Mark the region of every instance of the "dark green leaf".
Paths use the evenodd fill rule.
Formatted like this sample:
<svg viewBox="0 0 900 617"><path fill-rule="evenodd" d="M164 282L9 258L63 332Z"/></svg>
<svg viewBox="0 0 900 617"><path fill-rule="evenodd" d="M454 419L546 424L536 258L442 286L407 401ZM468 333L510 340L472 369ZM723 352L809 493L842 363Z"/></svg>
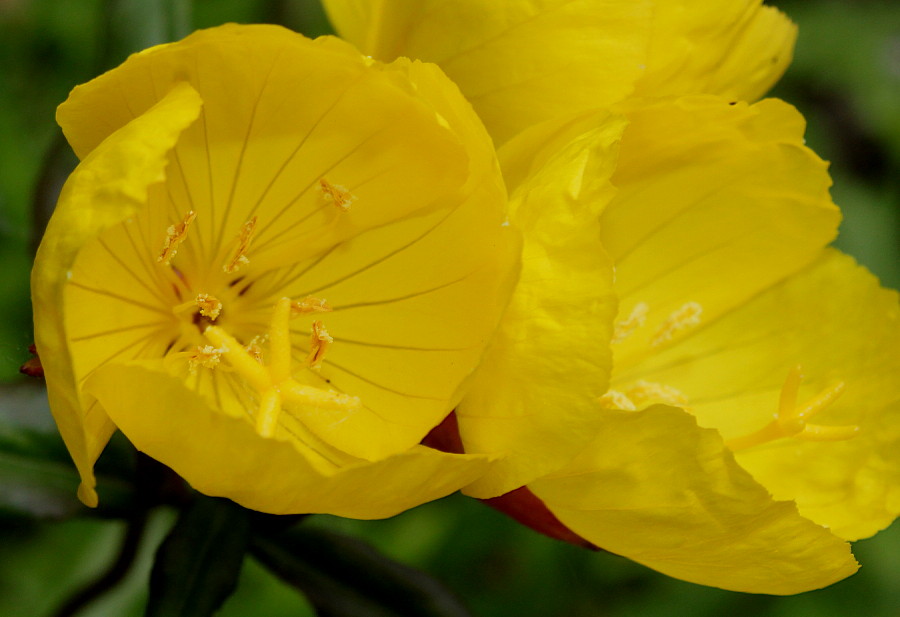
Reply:
<svg viewBox="0 0 900 617"><path fill-rule="evenodd" d="M359 540L325 530L310 528L296 528L277 535L255 535L251 549L253 556L285 581L302 591L321 617L469 617L470 613L452 593L432 578L421 572L391 560Z"/></svg>
<svg viewBox="0 0 900 617"><path fill-rule="evenodd" d="M235 588L249 540L250 512L228 500L206 497L198 494L189 507L183 511L169 535L159 548L150 579L150 595L145 617L202 617L213 615Z"/></svg>

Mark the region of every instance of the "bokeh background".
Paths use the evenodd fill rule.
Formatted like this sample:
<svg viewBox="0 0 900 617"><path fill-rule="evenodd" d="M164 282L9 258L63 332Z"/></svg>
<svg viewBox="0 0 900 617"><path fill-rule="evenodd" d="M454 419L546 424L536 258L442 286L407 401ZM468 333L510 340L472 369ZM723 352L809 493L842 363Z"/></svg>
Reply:
<svg viewBox="0 0 900 617"><path fill-rule="evenodd" d="M40 387L17 374L32 340L28 280L33 249L62 180L76 162L54 122L54 109L72 87L121 62L132 51L180 37L192 29L232 22L277 22L314 36L330 30L315 0L0 0L0 616L60 616L59 606L77 590L104 573L119 552L128 527L113 507L93 517L74 500L75 474L55 431ZM431 573L458 594L477 616L553 617L758 615L799 617L900 616L900 524L854 547L863 568L857 575L827 589L786 598L731 593L675 581L613 555L592 553L539 536L475 501L453 496L385 521L363 522L316 515L305 522L363 537L387 555ZM895 0L782 0L776 3L801 26L794 64L772 94L795 104L809 120L808 144L832 163L833 195L846 216L837 245L874 271L888 287L900 288L900 2ZM142 615L152 554L174 519L174 512L162 507L150 515L143 540L134 547L138 559L114 590L76 614L85 617ZM221 610L222 617L313 615L302 597L247 559L237 592ZM133 472L128 443L117 439L101 459L103 499L112 502L129 490L123 479Z"/></svg>

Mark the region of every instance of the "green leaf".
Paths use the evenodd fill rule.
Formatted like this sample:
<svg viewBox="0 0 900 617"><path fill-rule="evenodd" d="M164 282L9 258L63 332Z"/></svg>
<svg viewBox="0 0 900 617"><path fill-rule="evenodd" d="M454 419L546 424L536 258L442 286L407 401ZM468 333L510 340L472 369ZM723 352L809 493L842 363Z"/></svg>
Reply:
<svg viewBox="0 0 900 617"><path fill-rule="evenodd" d="M14 386L0 387L0 513L9 515L59 519L83 512L86 508L76 499L76 491L79 481L78 474L52 421L43 387L33 384L21 384ZM132 448L120 440L111 445L107 454L115 461L111 468L104 465L97 473L102 507L99 513L106 516L119 516L130 510L134 501L134 491L128 479L131 473L128 463Z"/></svg>
<svg viewBox="0 0 900 617"><path fill-rule="evenodd" d="M470 617L470 613L452 593L428 575L389 559L362 541L326 530L310 528L297 528L274 535L255 535L251 549L253 556L283 580L302 591L321 617Z"/></svg>
<svg viewBox="0 0 900 617"><path fill-rule="evenodd" d="M235 588L248 544L251 512L225 499L207 497L197 494L190 506L182 512L169 535L159 548L150 578L150 595L145 617L205 617L214 614Z"/></svg>

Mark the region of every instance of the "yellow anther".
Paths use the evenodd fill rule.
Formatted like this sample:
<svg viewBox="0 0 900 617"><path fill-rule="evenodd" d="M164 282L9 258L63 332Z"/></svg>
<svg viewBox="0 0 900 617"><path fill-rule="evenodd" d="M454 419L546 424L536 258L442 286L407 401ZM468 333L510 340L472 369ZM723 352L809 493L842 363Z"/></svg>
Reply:
<svg viewBox="0 0 900 617"><path fill-rule="evenodd" d="M695 302L688 302L672 313L660 327L656 331L651 342L651 346L657 346L669 341L679 333L700 323L702 312L702 306Z"/></svg>
<svg viewBox="0 0 900 617"><path fill-rule="evenodd" d="M630 411L635 411L636 407L634 403L628 396L621 392L613 390L609 390L608 392L601 396L598 400L601 406L605 409L618 409Z"/></svg>
<svg viewBox="0 0 900 617"><path fill-rule="evenodd" d="M238 270L241 266L246 265L249 261L246 255L254 235L258 218L254 216L243 224L237 236L237 246L230 261L223 267L224 272L228 273L232 273Z"/></svg>
<svg viewBox="0 0 900 617"><path fill-rule="evenodd" d="M637 406L648 402L661 403L676 406L683 406L688 403L688 399L682 392L675 388L667 385L643 380L638 380L632 387L626 390L626 394Z"/></svg>
<svg viewBox="0 0 900 617"><path fill-rule="evenodd" d="M814 397L801 405L797 405L800 384L803 379L800 366L791 369L781 391L778 409L773 420L758 431L745 436L730 440L725 444L733 451L743 450L775 440L790 437L808 441L838 441L853 438L858 432L860 427L853 425L827 426L810 424L806 421L813 417L832 404L841 395L846 385L841 381L831 384Z"/></svg>
<svg viewBox="0 0 900 617"><path fill-rule="evenodd" d="M211 321L215 321L221 313L223 306L221 301L209 294L200 293L196 298L195 302L201 316L207 317Z"/></svg>
<svg viewBox="0 0 900 617"><path fill-rule="evenodd" d="M633 307L629 315L624 319L619 321L615 324L614 333L611 342L616 343L620 342L625 339L636 329L644 325L648 311L648 306L645 302L640 302Z"/></svg>
<svg viewBox="0 0 900 617"><path fill-rule="evenodd" d="M326 353L333 342L333 338L328 334L322 322L317 320L312 323L312 331L310 341L310 351L306 361L309 367L315 369L319 369Z"/></svg>
<svg viewBox="0 0 900 617"><path fill-rule="evenodd" d="M180 244L185 240L188 228L196 217L195 211L189 211L180 223L168 227L165 241L162 249L157 258L157 262L161 262L165 265L169 265L174 257Z"/></svg>
<svg viewBox="0 0 900 617"><path fill-rule="evenodd" d="M268 336L255 336L244 348L253 359L260 363L263 363L263 352L261 344Z"/></svg>
<svg viewBox="0 0 900 617"><path fill-rule="evenodd" d="M200 366L201 367L212 369L216 368L219 364L224 350L215 347L211 345L199 346L192 352L187 352L190 374L195 374Z"/></svg>
<svg viewBox="0 0 900 617"><path fill-rule="evenodd" d="M301 300L291 302L291 312L294 317L314 313L322 313L332 311L332 307L328 305L325 299L319 298L312 296L308 296Z"/></svg>
<svg viewBox="0 0 900 617"><path fill-rule="evenodd" d="M349 192L344 186L333 184L324 178L321 178L319 182L320 189L326 201L334 204L339 209L344 212L349 211L351 204L356 200L356 196Z"/></svg>

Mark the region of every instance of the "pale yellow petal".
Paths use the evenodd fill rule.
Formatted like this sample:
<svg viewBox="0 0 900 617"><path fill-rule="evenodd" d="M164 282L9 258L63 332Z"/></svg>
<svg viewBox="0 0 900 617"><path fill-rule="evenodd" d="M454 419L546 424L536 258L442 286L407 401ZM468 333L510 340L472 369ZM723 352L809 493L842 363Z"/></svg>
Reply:
<svg viewBox="0 0 900 617"><path fill-rule="evenodd" d="M66 183L37 255L32 275L32 291L36 344L45 370L51 407L61 433L82 477L79 497L89 505L96 505L92 467L114 428L101 409L82 400L76 389L76 379L66 341L65 307L64 290L77 256L82 247L107 228L134 214L145 204L150 186L163 180L168 154L181 132L197 118L201 104L196 92L188 84L177 84L154 106L104 139L79 166Z"/></svg>
<svg viewBox="0 0 900 617"><path fill-rule="evenodd" d="M845 543L821 527L799 516L794 504L776 501L737 465L715 430L698 428L691 416L676 408L656 406L640 412L607 411L591 446L563 470L529 484L530 488L567 527L592 543L677 578L730 590L774 594L792 594L823 587L854 573L858 567Z"/></svg>
<svg viewBox="0 0 900 617"><path fill-rule="evenodd" d="M87 382L86 389L99 400L119 427L139 449L170 467L204 494L229 498L248 508L275 514L302 513L327 513L348 517L368 519L388 517L414 506L449 494L476 477L488 465L485 457L447 454L419 446L375 463L360 462L338 465L327 462L319 454L294 442L274 438L262 439L247 419L214 410L206 399L185 387L182 381L163 372L157 363L111 364L94 372Z"/></svg>
<svg viewBox="0 0 900 617"><path fill-rule="evenodd" d="M541 129L540 135L517 138L503 149L507 167L529 168L512 196L510 222L523 233L522 271L509 308L481 366L456 412L465 451L503 455L485 476L465 490L478 498L501 495L564 464L589 441L600 405L597 398L606 391L611 365L609 346L615 309L612 265L599 245L599 213L615 192L608 180L615 166L616 145L624 127L624 119L606 114L595 114L570 124L552 136Z"/></svg>
<svg viewBox="0 0 900 617"><path fill-rule="evenodd" d="M712 97L689 97L635 106L627 114L630 123L623 136L618 166L612 181L620 190L602 215L603 244L616 266L616 290L620 298L619 324L624 325L637 310L645 313L640 325L629 329L614 346L617 370L627 374L635 363L657 352L811 262L834 236L841 215L828 194L830 183L826 164L803 144L803 120L793 108L775 99L749 105Z"/></svg>
<svg viewBox="0 0 900 617"><path fill-rule="evenodd" d="M554 117L604 106L628 96L643 69L645 48L651 19L651 3L643 0L521 0L497 2L474 0L407 2L403 0L387 0L379 2L328 0L323 4L339 33L368 54L383 60L406 56L438 64L459 86L465 96L470 100L497 143L502 143L526 127Z"/></svg>
<svg viewBox="0 0 900 617"><path fill-rule="evenodd" d="M715 94L735 100L753 101L763 96L782 75L790 63L797 34L797 27L774 7L761 5L763 0L666 0L657 2L646 72L637 84L636 95L652 97L692 94Z"/></svg>

